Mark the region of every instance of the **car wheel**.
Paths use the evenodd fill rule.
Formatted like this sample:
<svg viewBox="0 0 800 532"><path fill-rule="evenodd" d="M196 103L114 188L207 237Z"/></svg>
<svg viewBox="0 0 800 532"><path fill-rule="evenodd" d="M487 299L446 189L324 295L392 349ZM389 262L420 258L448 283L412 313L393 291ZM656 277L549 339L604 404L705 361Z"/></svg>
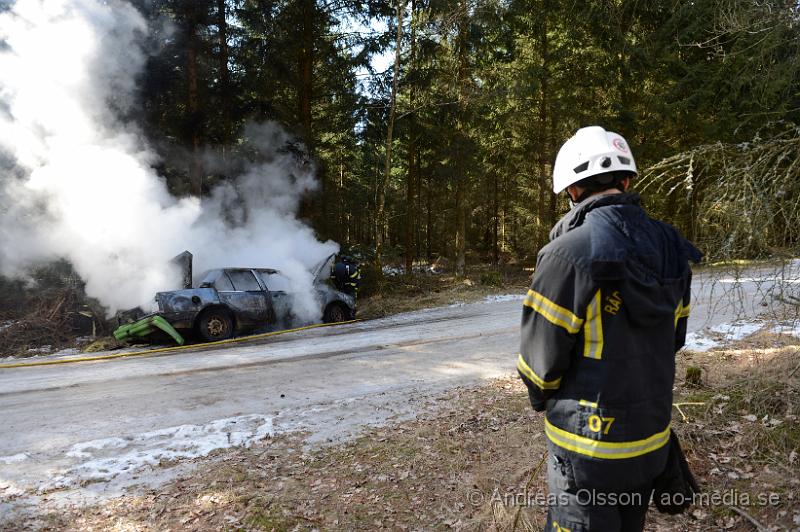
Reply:
<svg viewBox="0 0 800 532"><path fill-rule="evenodd" d="M325 310L323 318L325 323L335 323L342 322L347 320L347 313L343 305L336 303L331 303Z"/></svg>
<svg viewBox="0 0 800 532"><path fill-rule="evenodd" d="M209 309L202 313L197 322L197 333L203 340L208 342L228 339L233 336L233 321L228 311L224 309Z"/></svg>

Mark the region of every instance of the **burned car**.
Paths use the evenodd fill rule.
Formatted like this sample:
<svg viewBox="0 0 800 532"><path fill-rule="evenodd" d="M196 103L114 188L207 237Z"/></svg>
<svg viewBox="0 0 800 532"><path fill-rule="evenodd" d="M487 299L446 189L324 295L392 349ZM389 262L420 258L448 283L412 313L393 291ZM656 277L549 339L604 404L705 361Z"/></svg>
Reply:
<svg viewBox="0 0 800 532"><path fill-rule="evenodd" d="M197 287L157 293L155 298L158 306L156 317L160 317L176 330L193 332L200 340L211 341L227 339L239 332L290 327L298 321L292 310L292 293L289 279L277 270L265 268L222 268L211 270L202 275ZM314 284L314 296L320 307L324 321L328 323L346 321L354 318L356 313L355 297L329 285L330 272L336 256L331 255L317 266ZM136 326L127 325L128 330L122 327L114 335L119 339L135 336ZM148 324L169 332L162 322L153 322L152 315Z"/></svg>

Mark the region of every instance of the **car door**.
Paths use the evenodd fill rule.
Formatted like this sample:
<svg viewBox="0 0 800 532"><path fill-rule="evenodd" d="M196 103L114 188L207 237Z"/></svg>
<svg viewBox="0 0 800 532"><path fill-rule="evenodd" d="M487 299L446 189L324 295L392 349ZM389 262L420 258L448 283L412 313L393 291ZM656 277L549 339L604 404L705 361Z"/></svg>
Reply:
<svg viewBox="0 0 800 532"><path fill-rule="evenodd" d="M274 312L274 320L284 325L290 325L293 318L292 312L293 300L293 296L291 293L291 286L287 278L277 271L273 270L258 270L257 272L271 299Z"/></svg>
<svg viewBox="0 0 800 532"><path fill-rule="evenodd" d="M238 322L245 326L255 326L268 323L270 318L274 313L269 295L256 278L253 271L248 269L227 269L225 271L233 287L233 291L218 291L220 301L225 304L235 312Z"/></svg>

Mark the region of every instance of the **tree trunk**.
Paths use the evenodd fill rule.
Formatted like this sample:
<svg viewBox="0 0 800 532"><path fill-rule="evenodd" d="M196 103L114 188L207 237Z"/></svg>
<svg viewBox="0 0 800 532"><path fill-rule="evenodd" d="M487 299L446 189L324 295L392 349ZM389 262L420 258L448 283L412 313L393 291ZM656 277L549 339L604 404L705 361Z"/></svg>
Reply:
<svg viewBox="0 0 800 532"><path fill-rule="evenodd" d="M543 0L543 21L540 28L540 52L542 63L541 90L539 104L539 117L538 115L540 138L538 165L538 222L536 244L539 249L546 244L547 234L549 233L551 218L549 214L551 201L548 196L549 190L547 177L548 171L548 165L550 154L548 129L549 107L549 53L548 30L548 14L549 4L548 0Z"/></svg>
<svg viewBox="0 0 800 532"><path fill-rule="evenodd" d="M301 42L298 60L299 85L297 94L299 118L305 143L309 146L313 145L312 127L313 68L314 60L314 32L315 10L314 0L301 0Z"/></svg>
<svg viewBox="0 0 800 532"><path fill-rule="evenodd" d="M229 58L229 52L227 40L226 0L217 0L217 17L219 48L219 64L221 112L222 120L220 141L223 160L226 158L226 153L231 137L231 102L230 79L228 66Z"/></svg>
<svg viewBox="0 0 800 532"><path fill-rule="evenodd" d="M197 31L198 23L196 6L190 6L189 11L188 25L187 60L187 112L189 116L189 139L191 147L191 154L189 168L189 176L191 192L197 196L201 196L203 187L202 178L202 169L200 149L201 145L201 123L199 107L198 82L198 42Z"/></svg>
<svg viewBox="0 0 800 532"><path fill-rule="evenodd" d="M416 220L415 204L416 206L415 195L416 183L418 179L416 160L416 141L413 137L410 140L408 160L408 169L406 185L406 220L404 244L405 250L405 270L406 274L411 275L413 268L413 263L415 256L414 249L414 232Z"/></svg>
<svg viewBox="0 0 800 532"><path fill-rule="evenodd" d="M465 250L466 214L464 206L465 204L465 190L466 188L465 179L459 178L456 185L456 222L455 245L456 250L455 263L455 274L461 276L466 276L466 271Z"/></svg>
<svg viewBox="0 0 800 532"><path fill-rule="evenodd" d="M433 182L430 170L429 168L427 172L426 189L426 258L428 263L430 264L432 260L432 190Z"/></svg>
<svg viewBox="0 0 800 532"><path fill-rule="evenodd" d="M495 266L499 265L499 246L498 242L499 224L499 213L498 174L497 169L495 169L493 173L492 207L493 237L492 241L493 259L493 263Z"/></svg>
<svg viewBox="0 0 800 532"><path fill-rule="evenodd" d="M416 205L415 212L417 216L417 223L415 223L415 256L420 257L422 252L421 248L422 234L422 221L421 221L423 209L422 198L422 183L421 158L421 151L418 144L416 144L415 166L416 184Z"/></svg>
<svg viewBox="0 0 800 532"><path fill-rule="evenodd" d="M349 232L347 228L345 197L345 165L343 161L340 161L336 194L337 202L336 200L337 211L335 219L338 221L336 234L338 235L336 240L340 241L344 240L345 245L349 245Z"/></svg>
<svg viewBox="0 0 800 532"><path fill-rule="evenodd" d="M505 252L507 250L506 219L506 214L508 210L509 195L508 190L509 186L507 177L503 174L502 193L502 206L500 211L500 215L499 225L500 223L499 238L500 242L499 247L501 252Z"/></svg>
<svg viewBox="0 0 800 532"><path fill-rule="evenodd" d="M405 235L405 273L411 276L413 268L413 261L415 257L414 248L414 228L417 216L415 209L415 195L416 183L419 178L417 170L418 165L415 159L417 154L416 118L414 110L416 95L416 84L412 82L409 99L409 106L412 111L408 116L409 128L409 143L407 153L407 163L408 167L406 185L406 212ZM414 68L416 51L416 32L414 16L416 0L411 0L411 22L409 68Z"/></svg>
<svg viewBox="0 0 800 532"><path fill-rule="evenodd" d="M403 20L405 8L405 0L397 0L396 11L397 21L396 46L390 102L389 115L387 130L384 171L378 184L376 207L375 234L376 247L375 256L375 265L378 275L382 275L382 258L386 220L385 205L385 194L391 171L393 134L396 111L396 98L399 80L399 73L401 54Z"/></svg>
<svg viewBox="0 0 800 532"><path fill-rule="evenodd" d="M466 0L461 0L459 7L458 32L457 37L458 70L457 74L458 84L458 114L456 127L460 148L462 152L467 135L466 128L467 85L468 73L467 55L468 33L468 5ZM465 257L466 247L466 177L465 153L457 153L456 198L455 265L455 273L459 276L466 276L466 261Z"/></svg>
<svg viewBox="0 0 800 532"><path fill-rule="evenodd" d="M313 101L315 90L313 71L316 58L315 51L317 8L315 0L298 0L300 8L299 35L297 37L299 41L297 64L296 94L297 100L297 119L300 135L309 153L314 155L315 135L313 117ZM317 167L317 177L320 184L319 190L315 195L305 198L301 203L299 210L299 217L311 220L316 227L325 228L329 227L330 213L329 204L326 200L330 193L330 180L328 175L327 168L323 163ZM322 232L323 239L328 237Z"/></svg>

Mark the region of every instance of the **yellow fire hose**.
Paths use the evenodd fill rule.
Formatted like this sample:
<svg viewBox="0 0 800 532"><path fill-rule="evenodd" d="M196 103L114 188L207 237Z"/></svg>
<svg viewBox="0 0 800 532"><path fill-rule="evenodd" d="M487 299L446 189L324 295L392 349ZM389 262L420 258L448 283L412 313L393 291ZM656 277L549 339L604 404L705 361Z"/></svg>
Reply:
<svg viewBox="0 0 800 532"><path fill-rule="evenodd" d="M250 336L246 336L202 344L187 345L161 348L144 351L131 352L55 360L47 360L4 364L0 364L0 369L5 369L52 365L106 360L171 352L194 348L202 348L219 345L259 339L317 328L354 323L363 320L350 320L345 322L315 324L297 328L270 332Z"/></svg>

